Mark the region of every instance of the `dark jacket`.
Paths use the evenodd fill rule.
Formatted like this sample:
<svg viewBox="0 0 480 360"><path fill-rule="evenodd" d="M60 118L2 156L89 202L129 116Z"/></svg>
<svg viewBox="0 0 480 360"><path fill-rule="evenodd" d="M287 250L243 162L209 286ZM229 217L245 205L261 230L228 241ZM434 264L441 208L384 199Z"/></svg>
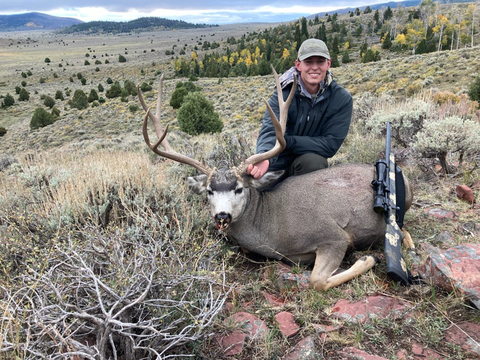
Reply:
<svg viewBox="0 0 480 360"><path fill-rule="evenodd" d="M287 145L284 151L278 156L270 159L269 171L284 169L288 168L296 156L308 153L316 153L326 158L331 158L337 152L347 135L351 120L353 104L352 96L342 87L335 82L331 80L320 95L314 100L302 90L302 86L299 84L289 109L285 137ZM262 153L268 151L275 145L276 139L275 132L267 109L265 114L259 136L257 140L257 153ZM277 93L275 88L274 93L268 101L277 117L279 113ZM293 83L285 80L282 84L283 98L287 98ZM298 75L298 82L302 81Z"/></svg>

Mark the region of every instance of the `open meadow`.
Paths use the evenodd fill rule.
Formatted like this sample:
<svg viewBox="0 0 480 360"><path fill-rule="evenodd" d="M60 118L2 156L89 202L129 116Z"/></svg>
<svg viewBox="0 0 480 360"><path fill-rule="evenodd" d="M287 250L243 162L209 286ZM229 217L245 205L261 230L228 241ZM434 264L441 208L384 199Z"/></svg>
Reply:
<svg viewBox="0 0 480 360"><path fill-rule="evenodd" d="M417 55L384 57L379 62L346 64L332 70L337 81L354 95L354 114L348 139L330 163L360 162L374 164L385 145L383 125L391 120L394 131L394 153L415 189L414 204L404 220L417 248L403 252L412 274L425 276L424 281L406 288L393 283L386 275L383 248L348 254L344 261L345 268L367 253L382 260L368 273L325 293L305 288L304 281L312 267L282 263L245 254L212 226L205 199L190 192L185 180L195 169L159 158L148 149L142 137L143 111L136 95L105 99L112 82L152 85L144 95L149 106L155 106L160 76L164 74L162 121L169 126L168 142L179 152L218 167L234 165L252 154L267 100L273 90L273 76L201 78L194 82L214 107L224 125L222 133L193 136L181 132L170 99L178 81L189 80L175 77L174 61L183 47L187 58L200 41L216 41L224 49L227 39L269 28L272 24L241 24L200 29L119 34L61 35L49 32L0 33L0 102L8 93L16 98L14 105L0 109L0 127L7 131L0 138L0 357L7 359L165 359L170 357L204 359L353 359L356 350L385 359L480 359L480 205L480 125L478 104L466 95L480 67L479 47ZM442 284L434 279L433 259L451 249L468 249L478 261L464 271L473 284L462 284L447 276ZM244 327L243 349L235 354L225 343L241 327L230 316L245 312L266 326L259 335ZM33 130L29 125L36 108L43 107L46 95L52 97L60 114L53 124ZM94 88L104 100L79 111L69 103L78 88L88 94ZM285 312L292 314L297 331L286 336L276 315ZM459 185L472 189L477 202L459 198ZM341 314L345 302L363 309L367 313ZM287 358L287 354L305 345L307 355ZM16 87L28 90L29 100L19 102ZM380 298L388 308L368 307ZM64 99L54 96L60 90Z"/></svg>

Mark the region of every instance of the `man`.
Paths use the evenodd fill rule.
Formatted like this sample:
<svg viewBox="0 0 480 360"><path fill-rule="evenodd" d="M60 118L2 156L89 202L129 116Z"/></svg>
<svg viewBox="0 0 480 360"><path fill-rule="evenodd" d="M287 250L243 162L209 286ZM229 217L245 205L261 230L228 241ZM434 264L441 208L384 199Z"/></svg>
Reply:
<svg viewBox="0 0 480 360"><path fill-rule="evenodd" d="M286 170L286 176L299 175L328 167L327 159L332 157L337 152L347 135L351 120L353 103L351 95L333 80L333 76L330 70L331 60L327 46L323 41L316 39L308 39L301 44L295 66L284 73L279 79L285 99L288 95L293 84L293 75L297 74L298 86L288 112L288 117L285 135L286 147L279 156L248 166L247 173L259 180L267 171ZM257 153L262 153L268 151L275 145L276 139L275 132L268 111L266 111L259 136L257 140ZM278 101L276 90L269 100L270 105L277 116L279 116Z"/></svg>

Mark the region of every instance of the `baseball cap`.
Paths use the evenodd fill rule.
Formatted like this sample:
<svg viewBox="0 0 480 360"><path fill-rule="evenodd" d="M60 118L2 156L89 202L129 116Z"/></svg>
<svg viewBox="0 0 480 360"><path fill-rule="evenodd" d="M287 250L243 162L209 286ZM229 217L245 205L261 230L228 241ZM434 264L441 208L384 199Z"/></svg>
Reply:
<svg viewBox="0 0 480 360"><path fill-rule="evenodd" d="M316 39L306 39L301 45L298 51L298 60L302 61L309 57L314 56L320 56L325 58L330 59L329 51L326 45L322 40Z"/></svg>

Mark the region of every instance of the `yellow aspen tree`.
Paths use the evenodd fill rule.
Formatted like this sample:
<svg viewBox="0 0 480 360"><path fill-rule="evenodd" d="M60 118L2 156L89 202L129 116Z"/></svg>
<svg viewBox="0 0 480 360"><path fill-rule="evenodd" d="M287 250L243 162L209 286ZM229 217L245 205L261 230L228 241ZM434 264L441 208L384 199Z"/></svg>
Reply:
<svg viewBox="0 0 480 360"><path fill-rule="evenodd" d="M289 53L288 49L284 48L282 56L283 61L284 60L290 56L290 51Z"/></svg>
<svg viewBox="0 0 480 360"><path fill-rule="evenodd" d="M439 34L439 40L437 52L441 50L441 48L443 36L444 31L446 27L449 23L448 19L444 16L445 15L440 14L437 19L437 24L433 29L434 32Z"/></svg>

